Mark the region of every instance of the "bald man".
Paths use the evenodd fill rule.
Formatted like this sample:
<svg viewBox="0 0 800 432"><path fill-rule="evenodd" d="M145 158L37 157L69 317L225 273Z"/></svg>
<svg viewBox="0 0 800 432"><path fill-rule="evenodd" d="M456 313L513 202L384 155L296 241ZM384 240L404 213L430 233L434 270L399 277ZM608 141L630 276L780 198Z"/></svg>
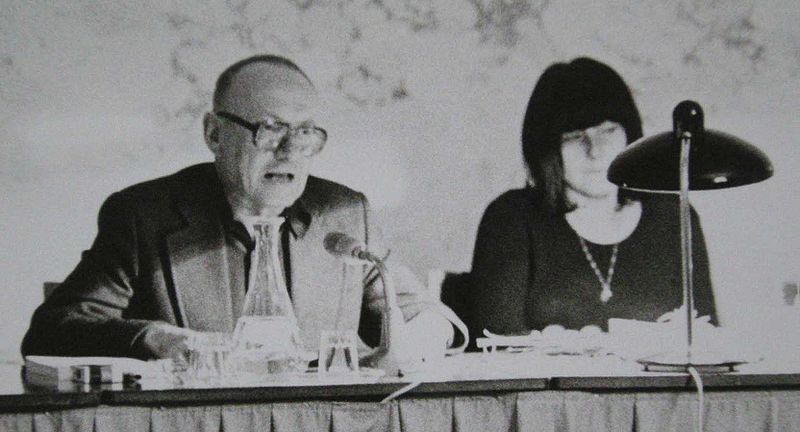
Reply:
<svg viewBox="0 0 800 432"><path fill-rule="evenodd" d="M111 195L99 210L97 238L71 274L35 312L22 345L22 355L102 355L135 357L144 359L174 357L185 351L185 341L195 332L231 332L242 313L255 245L252 224L280 215L285 221L280 228L280 261L303 344L310 350L316 349L321 331L338 327L355 330L372 346L379 333L383 292L368 266L357 267L362 276L342 281L342 263L324 250L323 240L330 231L342 232L364 242L370 250L383 257L365 196L342 185L308 175L314 158L325 146L328 133L313 121L319 104L317 91L306 75L292 61L276 56L265 55L247 58L230 66L220 75L214 93L213 110L204 116L204 138L215 162L191 166L172 175L138 184ZM400 271L397 284L399 305L419 348L442 351L454 332L445 316L453 316L443 305L427 297L414 277Z"/></svg>

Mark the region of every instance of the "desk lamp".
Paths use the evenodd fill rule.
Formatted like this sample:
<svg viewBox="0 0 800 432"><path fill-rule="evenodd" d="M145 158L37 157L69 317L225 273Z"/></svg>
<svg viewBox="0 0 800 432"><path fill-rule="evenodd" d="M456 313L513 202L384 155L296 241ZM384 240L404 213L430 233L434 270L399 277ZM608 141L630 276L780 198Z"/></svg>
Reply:
<svg viewBox="0 0 800 432"><path fill-rule="evenodd" d="M686 310L687 352L669 353L639 360L647 370L674 371L686 371L691 366L700 371L717 371L732 370L736 362L722 361L693 352L693 306L692 250L689 190L708 190L728 188L760 182L772 176L773 168L767 156L754 146L737 137L718 131L704 129L702 109L698 103L686 100L678 104L673 111L673 130L643 138L632 144L617 156L610 165L607 176L609 181L623 188L638 191L658 193L679 193L679 212L681 239L683 306Z"/></svg>

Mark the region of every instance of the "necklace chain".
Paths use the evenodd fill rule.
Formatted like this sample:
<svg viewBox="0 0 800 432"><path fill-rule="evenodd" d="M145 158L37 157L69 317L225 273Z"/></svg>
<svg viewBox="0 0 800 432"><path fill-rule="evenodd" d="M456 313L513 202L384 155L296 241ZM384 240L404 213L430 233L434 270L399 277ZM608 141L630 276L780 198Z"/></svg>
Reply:
<svg viewBox="0 0 800 432"><path fill-rule="evenodd" d="M612 296L611 284L614 274L618 251L618 243L613 245L611 258L610 259L607 275L604 278L594 258L591 253L585 240L579 235L578 237L580 242L581 248L586 259L602 287L600 298L603 303L607 303Z"/></svg>

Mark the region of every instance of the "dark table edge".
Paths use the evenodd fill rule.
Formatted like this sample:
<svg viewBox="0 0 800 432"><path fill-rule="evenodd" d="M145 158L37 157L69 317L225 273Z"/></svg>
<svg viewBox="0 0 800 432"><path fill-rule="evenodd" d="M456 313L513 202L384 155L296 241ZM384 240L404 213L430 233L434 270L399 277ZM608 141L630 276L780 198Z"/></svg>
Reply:
<svg viewBox="0 0 800 432"><path fill-rule="evenodd" d="M77 393L43 393L33 393L13 395L0 395L0 413L28 412L33 411L38 412L52 410L68 409L97 406L101 404L101 392Z"/></svg>
<svg viewBox="0 0 800 432"><path fill-rule="evenodd" d="M307 400L339 400L343 401L362 400L380 400L410 384L408 383L376 383L366 384L295 387L270 387L191 389L157 390L134 390L108 391L102 393L102 403L110 405L179 405L211 403L275 402ZM484 380L467 381L425 382L403 394L405 395L426 396L520 391L533 390L546 390L548 383L547 378Z"/></svg>
<svg viewBox="0 0 800 432"><path fill-rule="evenodd" d="M636 390L673 390L694 389L695 385L691 377L687 375L661 375L629 377L555 377L550 380L549 388L555 390L602 390L606 391L613 390L627 391ZM703 386L708 389L748 389L757 387L767 389L792 388L800 388L800 374L705 374L701 375Z"/></svg>
<svg viewBox="0 0 800 432"><path fill-rule="evenodd" d="M373 383L366 384L291 387L287 386L267 387L149 390L120 390L98 389L83 393L36 392L16 395L0 395L0 413L12 412L41 411L97 406L102 404L114 406L134 405L155 406L168 406L273 402L285 402L307 400L378 401L409 384L407 383ZM415 396L436 397L479 394L497 394L510 392L552 390L597 392L666 391L695 391L695 385L689 375L655 375L631 377L570 377L450 381L444 382L423 382L400 397ZM800 374L706 374L702 376L704 387L709 390L775 390L800 389Z"/></svg>

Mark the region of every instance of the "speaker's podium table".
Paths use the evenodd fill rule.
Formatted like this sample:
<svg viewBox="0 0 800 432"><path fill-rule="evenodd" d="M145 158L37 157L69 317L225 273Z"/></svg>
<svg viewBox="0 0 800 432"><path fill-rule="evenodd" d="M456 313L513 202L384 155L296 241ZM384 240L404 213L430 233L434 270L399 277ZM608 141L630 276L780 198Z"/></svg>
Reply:
<svg viewBox="0 0 800 432"><path fill-rule="evenodd" d="M0 367L0 431L236 431L240 430L293 431L682 431L693 430L698 413L698 391L689 375L643 372L639 365L613 356L593 357L496 352L466 354L448 358L429 371L400 378L353 378L341 380L322 380L310 373L288 380L233 386L188 388L164 380L144 381L129 385L81 386L76 384L52 388L32 387L23 381L19 365L7 364ZM800 431L800 359L791 362L784 358L779 361L766 360L741 366L736 373L703 375L705 431ZM412 383L419 384L386 403L381 400Z"/></svg>

